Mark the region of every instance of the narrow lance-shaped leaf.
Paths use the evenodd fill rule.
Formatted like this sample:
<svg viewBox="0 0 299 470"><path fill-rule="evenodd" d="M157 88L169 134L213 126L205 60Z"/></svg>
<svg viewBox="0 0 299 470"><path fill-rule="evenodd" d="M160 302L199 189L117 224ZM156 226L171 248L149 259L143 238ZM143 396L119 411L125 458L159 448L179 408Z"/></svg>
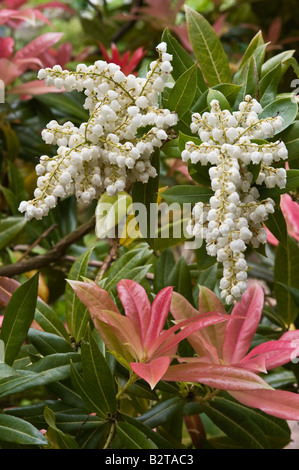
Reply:
<svg viewBox="0 0 299 470"><path fill-rule="evenodd" d="M196 91L197 79L197 64L194 64L190 69L186 70L177 80L168 97L167 106L169 109L177 112L179 116L183 116L186 110L190 109L194 99Z"/></svg>
<svg viewBox="0 0 299 470"><path fill-rule="evenodd" d="M78 344L84 335L87 324L90 317L89 312L79 299L70 285L67 283L65 291L65 299L66 319L69 331ZM80 256L73 265L68 275L68 279L73 280L81 280L81 278L86 276L87 272L88 262L90 255L90 250Z"/></svg>
<svg viewBox="0 0 299 470"><path fill-rule="evenodd" d="M4 414L0 414L0 441L10 442L15 444L28 445L38 445L44 446L48 443L45 437L31 424L17 417L13 416L9 416Z"/></svg>
<svg viewBox="0 0 299 470"><path fill-rule="evenodd" d="M17 290L13 293L5 312L0 338L5 342L5 362L10 365L12 365L26 337L29 328L34 318L38 287L38 282L39 276L37 272L33 277L26 282L20 285Z"/></svg>
<svg viewBox="0 0 299 470"><path fill-rule="evenodd" d="M185 6L187 24L190 42L201 69L209 85L212 86L222 83L231 83L231 74L228 61L222 45L215 31L206 19L201 15L187 6Z"/></svg>

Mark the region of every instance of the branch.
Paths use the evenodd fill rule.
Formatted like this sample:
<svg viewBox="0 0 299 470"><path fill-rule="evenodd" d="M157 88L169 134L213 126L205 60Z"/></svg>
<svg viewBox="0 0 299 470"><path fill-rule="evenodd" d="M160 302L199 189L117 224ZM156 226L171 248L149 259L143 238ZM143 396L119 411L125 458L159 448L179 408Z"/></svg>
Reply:
<svg viewBox="0 0 299 470"><path fill-rule="evenodd" d="M61 259L61 258L66 252L69 247L88 233L94 229L95 223L95 215L88 222L80 226L74 231L63 238L50 250L47 253L33 257L25 261L19 262L12 264L0 267L0 276L8 276L8 277L23 273L29 271L41 268Z"/></svg>

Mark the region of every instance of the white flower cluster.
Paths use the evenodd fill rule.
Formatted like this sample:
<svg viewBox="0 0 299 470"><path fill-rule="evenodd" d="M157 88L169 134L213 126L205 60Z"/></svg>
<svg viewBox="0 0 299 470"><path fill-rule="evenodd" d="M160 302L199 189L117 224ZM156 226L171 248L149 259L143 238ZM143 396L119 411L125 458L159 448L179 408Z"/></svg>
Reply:
<svg viewBox="0 0 299 470"><path fill-rule="evenodd" d="M266 243L266 232L262 224L274 210L274 201L270 198L260 201L258 187L252 186L253 180L252 165L258 165L259 172L256 182L272 189L276 184L280 189L286 186L286 169L271 166L273 162L287 159L288 153L284 143L279 140L273 143L253 142L257 139L265 139L270 138L283 127L283 119L279 116L271 118L258 119L262 109L259 103L250 96L246 96L245 101L240 103L238 111L232 113L221 109L218 101L214 100L210 103L211 111L192 115L191 131L198 134L202 143L197 145L191 141L187 142L182 155L183 160L210 166L209 172L213 194L208 204L198 203L194 206L192 217L188 225L189 235L205 239L207 254L217 257L217 261L223 263L223 276L220 282L221 296L229 304L240 300L242 293L246 290L247 266L244 253L249 243L256 248L262 243Z"/></svg>
<svg viewBox="0 0 299 470"><path fill-rule="evenodd" d="M172 70L171 62L172 56L167 53L166 42L156 46L159 56L157 60L152 62L147 76L143 78L132 75L125 76L118 65L99 60L90 66L79 64L75 71L62 70L59 65L39 71L38 78L45 79L46 85L53 85L59 89L63 87L68 91L84 91L86 99L83 107L89 111L89 119L78 127L69 121L61 125L52 120L42 132L42 137L47 144L54 144L58 146L57 155L52 158L43 155L35 169L38 176L34 199L30 201L23 201L18 209L24 213L27 220L34 218L39 219L48 214L49 210L57 204L57 199L73 194L84 203L88 204L106 190L108 195L114 195L123 190L127 183L138 181L146 183L150 177L156 177L156 170L151 164L151 156L155 148L159 148L168 137L164 130L177 124L177 115L166 109L159 109L159 93L163 91Z"/></svg>

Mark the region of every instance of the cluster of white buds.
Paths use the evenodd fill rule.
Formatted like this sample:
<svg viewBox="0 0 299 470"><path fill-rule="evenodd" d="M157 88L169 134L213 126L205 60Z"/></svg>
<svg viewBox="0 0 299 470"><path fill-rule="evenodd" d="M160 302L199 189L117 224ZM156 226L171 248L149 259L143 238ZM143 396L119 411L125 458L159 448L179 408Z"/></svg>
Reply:
<svg viewBox="0 0 299 470"><path fill-rule="evenodd" d="M221 110L218 100L210 102L211 110L200 115L196 113L192 115L191 131L198 134L202 143L197 145L191 141L187 142L181 158L185 161L199 162L203 165L210 164L209 173L213 194L208 204L198 203L194 206L192 217L188 225L189 235L206 240L207 254L217 257L217 261L223 263L223 276L220 282L221 296L228 305L240 300L242 293L246 291L247 265L244 253L249 243L256 249L261 243L266 243L267 238L263 223L274 210L274 201L269 198L261 201L257 187L253 185L252 165L258 165L259 172L256 181L257 186L263 183L267 188L273 188L276 184L280 189L286 186L286 172L284 168L274 168L271 164L287 158L288 153L284 143L279 140L273 143L267 142L256 142L254 140L272 138L283 126L283 120L280 116L262 119L257 116L263 111L260 104L250 96L246 96L245 101L240 103L238 111Z"/></svg>
<svg viewBox="0 0 299 470"><path fill-rule="evenodd" d="M90 66L79 64L75 71L62 70L59 65L39 71L38 78L43 79L48 86L53 85L59 89L84 91L86 99L83 107L89 111L89 119L78 127L69 121L61 125L52 120L41 133L46 144L54 144L58 146L57 155L52 158L43 155L35 169L38 176L34 199L30 201L23 201L18 209L24 213L27 220L34 218L39 219L48 214L49 210L57 204L57 199L73 194L84 203L88 204L106 190L108 195L112 196L123 190L127 184L137 181L146 183L150 177L156 177L156 170L151 164L151 156L155 149L161 147L168 136L165 130L177 124L177 115L168 110L159 108L159 96L169 79L169 74L172 70L171 62L172 56L167 53L166 42L157 45L158 58L151 63L146 77L125 76L118 65L99 60Z"/></svg>

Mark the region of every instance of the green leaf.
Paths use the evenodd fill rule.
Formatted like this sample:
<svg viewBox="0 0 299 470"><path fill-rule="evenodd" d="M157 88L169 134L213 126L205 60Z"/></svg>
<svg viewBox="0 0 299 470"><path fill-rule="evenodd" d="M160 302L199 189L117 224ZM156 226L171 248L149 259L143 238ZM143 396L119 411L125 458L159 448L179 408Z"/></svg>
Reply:
<svg viewBox="0 0 299 470"><path fill-rule="evenodd" d="M277 92L278 85L281 77L281 64L279 64L265 75L263 77L260 82L260 102L263 107L274 100L276 96Z"/></svg>
<svg viewBox="0 0 299 470"><path fill-rule="evenodd" d="M126 449L157 449L157 447L152 440L147 437L144 433L135 427L131 424L124 422L118 422L116 428L117 434L125 446Z"/></svg>
<svg viewBox="0 0 299 470"><path fill-rule="evenodd" d="M55 414L51 409L46 406L44 412L44 416L46 421L49 426L47 433L47 437L51 442L55 441L54 442L59 449L80 449L75 439L71 436L67 435L59 429L58 429L56 425Z"/></svg>
<svg viewBox="0 0 299 470"><path fill-rule="evenodd" d="M23 229L26 224L26 221L24 217L19 217L9 217L0 220L0 250L4 248L10 244L14 239Z"/></svg>
<svg viewBox="0 0 299 470"><path fill-rule="evenodd" d="M183 256L181 256L172 269L168 276L167 285L175 287L174 290L182 295L192 304L193 304L192 286L192 282L189 268Z"/></svg>
<svg viewBox="0 0 299 470"><path fill-rule="evenodd" d="M122 418L136 429L140 431L152 441L158 448L163 449L173 449L175 448L173 444L163 437L156 431L153 430L149 427L132 417L123 413L121 414Z"/></svg>
<svg viewBox="0 0 299 470"><path fill-rule="evenodd" d="M178 42L169 32L168 29L165 29L162 36L162 41L165 41L167 44L167 49L168 53L172 54L173 58L172 62L173 70L171 73L175 80L179 79L180 76L188 69L194 65L194 63L190 55ZM196 95L200 95L202 93L207 90L207 86L204 80L201 70L197 66L197 91Z"/></svg>
<svg viewBox="0 0 299 470"><path fill-rule="evenodd" d="M123 254L109 269L106 274L105 280L105 289L109 289L114 286L122 279L128 278L127 276L131 275L133 270L138 267L144 268L145 264L149 258L152 252L149 249L147 244L140 243L138 247Z"/></svg>
<svg viewBox="0 0 299 470"><path fill-rule="evenodd" d="M154 287L156 294L165 287L169 286L168 281L169 273L172 272L175 265L175 260L171 249L167 249L160 255L157 262L155 268L154 283Z"/></svg>
<svg viewBox="0 0 299 470"><path fill-rule="evenodd" d="M35 314L34 319L41 327L45 331L59 336L69 341L69 335L62 322L53 310L45 303L41 299L37 299Z"/></svg>
<svg viewBox="0 0 299 470"><path fill-rule="evenodd" d="M36 95L35 98L43 103L56 111L60 111L65 116L72 118L76 118L77 122L87 121L89 116L87 111L85 111L81 104L75 101L75 100L71 93L62 93L56 94L50 93L48 94L40 95Z"/></svg>
<svg viewBox="0 0 299 470"><path fill-rule="evenodd" d="M89 312L79 299L69 284L67 282L65 290L65 310L66 320L70 334L74 339L78 344L84 336L87 324L90 318ZM87 252L82 254L74 263L68 275L68 280L80 280L87 275L88 263L91 251L89 249Z"/></svg>
<svg viewBox="0 0 299 470"><path fill-rule="evenodd" d="M217 100L219 103L221 110L227 109L227 110L231 111L231 109L230 105L228 101L222 93L218 90L211 88L208 90L207 101L209 109L211 109L210 104L212 100Z"/></svg>
<svg viewBox="0 0 299 470"><path fill-rule="evenodd" d="M275 449L282 448L290 441L290 432L287 423L283 420L274 417L255 409L248 408L236 401L227 394L227 397L217 397L212 401L208 402L202 409L216 425L238 444L247 449L262 449L270 448Z"/></svg>
<svg viewBox="0 0 299 470"><path fill-rule="evenodd" d="M279 97L270 103L266 106L264 108L262 112L259 116L261 118L274 117L278 115L284 119L284 125L282 130L286 129L295 119L297 115L298 111L298 104L292 99L292 95L291 97L279 98Z"/></svg>
<svg viewBox="0 0 299 470"><path fill-rule="evenodd" d="M154 428L165 424L168 420L174 416L181 410L185 403L185 399L181 397L175 397L166 400L156 405L148 411L137 418L137 420L141 422L151 428Z"/></svg>
<svg viewBox="0 0 299 470"><path fill-rule="evenodd" d="M283 64L287 66L292 66L293 69L298 78L299 78L299 65L297 60L293 57L292 57L283 61Z"/></svg>
<svg viewBox="0 0 299 470"><path fill-rule="evenodd" d="M40 353L44 356L52 354L73 352L74 351L69 342L59 336L55 334L37 330L32 328L33 329L29 329L28 338L31 343Z"/></svg>
<svg viewBox="0 0 299 470"><path fill-rule="evenodd" d="M295 320L298 314L298 309L290 293L286 292L285 288L280 283L285 284L289 287L293 287L297 289L299 286L299 272L297 268L299 261L299 248L297 242L292 237L288 236L287 247L286 249L281 243L277 246L275 260L275 284L274 291L277 304L277 310L285 325L289 327Z"/></svg>
<svg viewBox="0 0 299 470"><path fill-rule="evenodd" d="M157 172L157 176L154 178L150 178L147 184L140 182L134 182L132 189L133 211L136 219L136 210L138 210L138 206L142 204L146 211L146 220L141 220L142 224L139 224L139 229L141 230L142 234L147 241L149 246L153 247L153 241L151 238L150 228L151 224L151 209L150 211L151 204L156 204L158 195L159 185L160 163L159 154L159 150L156 150L153 154L151 158L151 163L155 168ZM140 215L143 217L143 214Z"/></svg>
<svg viewBox="0 0 299 470"><path fill-rule="evenodd" d="M299 156L299 121L295 121L295 122L282 132L277 135L276 138L281 138L282 140L285 144L287 148L288 152L288 162L289 162L298 158Z"/></svg>
<svg viewBox="0 0 299 470"><path fill-rule="evenodd" d="M0 380L0 397L2 397L21 392L35 387L42 386L68 378L70 374L70 363L71 359L76 365L76 367L80 367L81 363L80 362L81 358L80 354L74 353L66 353L62 354L54 354L41 359L37 362L32 364L26 368L26 371L22 371L16 370L16 375L14 376L5 378Z"/></svg>
<svg viewBox="0 0 299 470"><path fill-rule="evenodd" d="M247 48L243 56L239 66L239 71L243 66L253 55L258 48L264 44L263 36L261 31L259 31L253 38Z"/></svg>
<svg viewBox="0 0 299 470"><path fill-rule="evenodd" d="M287 60L288 59L292 57L296 51L294 50L288 50L290 51L285 51L281 53L275 55L264 63L262 66L262 77L263 77L276 67L278 64L282 64L282 74L284 74L288 68L289 66L288 64L284 64Z"/></svg>
<svg viewBox="0 0 299 470"><path fill-rule="evenodd" d="M103 416L105 417L109 414L115 414L117 409L116 398L116 393L114 384L114 380L112 376L111 371L94 338L91 333L90 329L88 327L86 339L82 342L82 358L83 380L84 386L88 394L97 405L97 410L101 410Z"/></svg>
<svg viewBox="0 0 299 470"><path fill-rule="evenodd" d="M202 142L198 137L187 135L181 132L179 132L178 142L178 146L181 153L185 148L186 143L191 141L192 142L196 145L198 145L202 144Z"/></svg>
<svg viewBox="0 0 299 470"><path fill-rule="evenodd" d="M3 321L0 338L5 344L5 361L8 365L12 365L17 356L22 345L27 335L28 330L34 318L38 287L38 281L39 275L37 272L33 277L26 282L20 285L13 293L7 306Z"/></svg>
<svg viewBox="0 0 299 470"><path fill-rule="evenodd" d="M270 443L258 425L251 419L247 415L245 409L234 405L234 403L224 399L215 399L207 403L203 403L201 406L201 410L229 437L244 448L251 449L270 449Z"/></svg>
<svg viewBox="0 0 299 470"><path fill-rule="evenodd" d="M201 15L187 6L185 6L187 26L190 40L195 55L199 63L201 69L209 85L212 86L222 83L231 83L231 74L228 61L222 45L215 31L206 19Z"/></svg>
<svg viewBox="0 0 299 470"><path fill-rule="evenodd" d="M175 186L170 188L166 190L161 193L162 198L171 203L176 202L180 204L187 203L191 203L191 204L199 202L199 201L204 202L208 202L213 194L215 193L210 189L197 186L185 185L181 185L179 186Z"/></svg>
<svg viewBox="0 0 299 470"><path fill-rule="evenodd" d="M276 238L284 247L287 247L287 228L284 216L281 210L274 210L276 211L272 214L268 214L268 219L264 222L267 227Z"/></svg>
<svg viewBox="0 0 299 470"><path fill-rule="evenodd" d="M193 64L190 68L183 73L177 80L169 95L167 102L167 108L173 111L176 111L179 117L183 116L186 110L190 109L194 99L196 91L197 81L197 64Z"/></svg>
<svg viewBox="0 0 299 470"><path fill-rule="evenodd" d="M212 87L213 90L220 91L226 99L230 105L230 106L235 108L235 103L238 96L243 85L229 84L220 84ZM207 96L210 89L204 92L195 103L192 107L192 112L203 113L210 110L207 103Z"/></svg>
<svg viewBox="0 0 299 470"><path fill-rule="evenodd" d="M11 442L16 444L44 446L48 443L45 437L31 424L21 419L16 417L3 414L0 414L0 440L7 442Z"/></svg>
<svg viewBox="0 0 299 470"><path fill-rule="evenodd" d="M241 90L236 101L236 105L237 105L244 100L246 95L257 96L257 91L259 86L259 82L257 64L254 56L247 62L246 62L237 79L235 76L235 83L242 86Z"/></svg>

